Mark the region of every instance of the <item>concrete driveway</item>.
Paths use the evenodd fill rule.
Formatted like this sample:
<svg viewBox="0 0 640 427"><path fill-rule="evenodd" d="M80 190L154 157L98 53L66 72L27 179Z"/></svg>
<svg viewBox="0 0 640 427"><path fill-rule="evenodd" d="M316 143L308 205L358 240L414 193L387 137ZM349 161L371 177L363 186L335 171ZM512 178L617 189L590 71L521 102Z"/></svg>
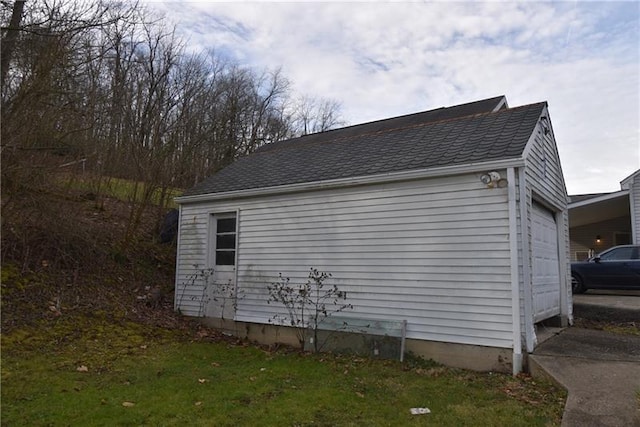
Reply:
<svg viewBox="0 0 640 427"><path fill-rule="evenodd" d="M575 328L568 328L542 344L529 356L531 373L535 377L550 376L568 390L568 396L562 421L562 427L598 427L602 426L621 427L640 426L640 410L637 394L640 390L640 336L614 334L603 331Z"/></svg>
<svg viewBox="0 0 640 427"><path fill-rule="evenodd" d="M619 291L617 290L588 290L585 294L573 294L574 304L582 305L584 304L591 305L595 305L603 307L617 308L635 310L640 310L640 290Z"/></svg>
<svg viewBox="0 0 640 427"><path fill-rule="evenodd" d="M590 290L583 294L573 294L574 318L593 321L617 323L636 323L640 328L640 291L612 291Z"/></svg>
<svg viewBox="0 0 640 427"><path fill-rule="evenodd" d="M550 376L568 390L568 397L562 422L562 427L580 427L613 426L619 427L640 426L640 335L611 333L604 331L572 327L563 330L538 346L529 358L531 374L535 376ZM574 295L574 314L575 318L624 324L628 326L640 325L640 291L609 291L591 290L584 294Z"/></svg>

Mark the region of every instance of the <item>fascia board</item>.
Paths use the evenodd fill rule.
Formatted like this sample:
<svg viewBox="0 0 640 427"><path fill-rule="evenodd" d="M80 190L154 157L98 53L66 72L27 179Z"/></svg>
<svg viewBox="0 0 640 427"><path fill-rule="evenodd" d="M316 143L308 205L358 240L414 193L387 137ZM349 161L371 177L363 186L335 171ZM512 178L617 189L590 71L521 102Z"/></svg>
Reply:
<svg viewBox="0 0 640 427"><path fill-rule="evenodd" d="M509 107L507 101L506 96L502 96L502 98L498 104L492 111L492 112L496 112L500 110L503 106L508 109Z"/></svg>
<svg viewBox="0 0 640 427"><path fill-rule="evenodd" d="M531 152L535 143L537 133L540 131L539 127L542 117L546 117L548 121L551 138L555 147L555 160L560 170L561 182L565 196L567 194L566 183L564 179L564 175L562 171L562 167L560 159L554 132L553 127L547 105L545 105L542 110L538 118L536 126L531 134L527 143L523 151L523 158L526 159L531 155Z"/></svg>
<svg viewBox="0 0 640 427"><path fill-rule="evenodd" d="M535 143L536 136L539 130L540 121L543 116L547 117L547 118L551 124L551 121L549 116L547 107L545 106L542 110L537 120L536 125L531 134L527 143L524 148L522 157L526 159L530 154L532 150ZM551 130L552 133L552 129Z"/></svg>
<svg viewBox="0 0 640 427"><path fill-rule="evenodd" d="M289 193L334 188L410 180L468 173L513 167L524 167L524 160L520 158L513 158L486 162L482 162L460 165L416 170L396 172L366 176L309 182L279 186L225 192L175 197L174 201L179 204L205 202L226 199L244 198Z"/></svg>
<svg viewBox="0 0 640 427"><path fill-rule="evenodd" d="M640 174L640 169L623 179L620 183L620 184L623 189L629 189L624 187L628 186L633 179L639 174Z"/></svg>

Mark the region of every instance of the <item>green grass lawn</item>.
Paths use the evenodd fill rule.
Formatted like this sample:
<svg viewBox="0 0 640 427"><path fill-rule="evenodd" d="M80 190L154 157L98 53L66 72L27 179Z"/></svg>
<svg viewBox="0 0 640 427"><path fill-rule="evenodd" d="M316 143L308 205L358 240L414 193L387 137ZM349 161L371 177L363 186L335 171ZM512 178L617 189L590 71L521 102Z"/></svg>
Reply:
<svg viewBox="0 0 640 427"><path fill-rule="evenodd" d="M2 425L13 426L80 426L151 425L226 426L386 426L424 425L461 426L542 426L559 425L565 394L552 386L523 377L449 369L426 361L411 359L406 363L370 360L359 357L304 354L289 350L270 351L256 346L224 342L193 340L158 329L133 324L93 319L78 331L74 326L80 324L77 320L60 320L46 329L22 329L3 336L2 373ZM411 407L428 407L432 413L425 415L410 415Z"/></svg>

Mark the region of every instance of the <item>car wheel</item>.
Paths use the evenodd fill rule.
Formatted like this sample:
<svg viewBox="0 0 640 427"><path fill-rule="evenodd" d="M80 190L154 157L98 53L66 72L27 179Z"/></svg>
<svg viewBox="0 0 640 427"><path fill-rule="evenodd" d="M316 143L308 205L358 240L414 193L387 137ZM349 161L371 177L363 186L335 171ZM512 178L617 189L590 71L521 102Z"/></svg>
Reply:
<svg viewBox="0 0 640 427"><path fill-rule="evenodd" d="M572 274L572 292L578 294L584 293L586 290L582 278L576 274Z"/></svg>

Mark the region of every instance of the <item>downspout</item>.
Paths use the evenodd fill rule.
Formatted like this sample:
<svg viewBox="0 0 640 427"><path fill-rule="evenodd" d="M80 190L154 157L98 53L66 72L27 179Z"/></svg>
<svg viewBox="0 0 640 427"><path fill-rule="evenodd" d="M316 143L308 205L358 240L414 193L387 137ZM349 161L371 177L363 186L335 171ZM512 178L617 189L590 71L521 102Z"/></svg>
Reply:
<svg viewBox="0 0 640 427"><path fill-rule="evenodd" d="M507 168L509 228L511 288L512 296L512 318L513 340L513 354L512 363L514 376L521 372L523 368L523 358L522 353L521 330L520 303L518 257L518 246L517 223L516 177L514 168Z"/></svg>

